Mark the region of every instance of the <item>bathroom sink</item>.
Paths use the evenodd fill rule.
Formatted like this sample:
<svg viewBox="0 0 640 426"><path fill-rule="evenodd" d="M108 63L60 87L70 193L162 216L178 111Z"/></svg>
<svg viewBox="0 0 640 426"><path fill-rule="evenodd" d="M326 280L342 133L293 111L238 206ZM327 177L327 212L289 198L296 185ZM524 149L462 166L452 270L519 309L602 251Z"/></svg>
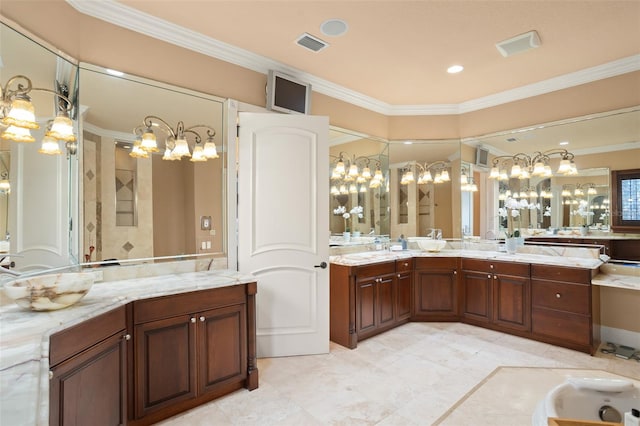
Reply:
<svg viewBox="0 0 640 426"><path fill-rule="evenodd" d="M61 309L68 307L76 303L85 296L93 284L95 277L93 273L68 273L50 274L18 279L8 282L4 287L5 294L19 306L34 311L49 311Z"/></svg>
<svg viewBox="0 0 640 426"><path fill-rule="evenodd" d="M565 382L552 389L538 405L533 416L533 426L546 426L549 417L558 418L565 418L590 421L605 421L621 423L625 412L640 406L640 389L630 380L610 378L568 378Z"/></svg>

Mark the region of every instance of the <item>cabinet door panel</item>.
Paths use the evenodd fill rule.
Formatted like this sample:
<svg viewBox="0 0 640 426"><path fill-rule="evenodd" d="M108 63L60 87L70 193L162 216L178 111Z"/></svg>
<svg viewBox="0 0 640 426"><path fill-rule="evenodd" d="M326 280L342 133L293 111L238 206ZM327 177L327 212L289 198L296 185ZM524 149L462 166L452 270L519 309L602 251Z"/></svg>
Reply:
<svg viewBox="0 0 640 426"><path fill-rule="evenodd" d="M491 311L490 300L490 295L491 277L489 274L472 272L465 271L463 279L464 291L464 309L463 314L465 318L472 319L483 322L489 322Z"/></svg>
<svg viewBox="0 0 640 426"><path fill-rule="evenodd" d="M497 275L494 279L493 293L494 297L493 303L494 309L493 322L507 328L519 330L529 330L530 326L529 298L530 290L530 281L528 278Z"/></svg>
<svg viewBox="0 0 640 426"><path fill-rule="evenodd" d="M195 325L189 316L180 316L174 318L146 323L135 326L136 364L137 373L136 390L136 414L140 417L150 412L186 399L192 398L196 396L195 377Z"/></svg>
<svg viewBox="0 0 640 426"><path fill-rule="evenodd" d="M452 271L440 271L436 272L421 272L417 274L416 291L416 314L456 314L457 310L457 296L455 276Z"/></svg>
<svg viewBox="0 0 640 426"><path fill-rule="evenodd" d="M410 273L397 274L396 306L397 320L402 320L411 317L411 282L412 278Z"/></svg>
<svg viewBox="0 0 640 426"><path fill-rule="evenodd" d="M76 356L60 364L51 370L53 375L50 384L51 399L50 406L50 425L102 425L109 426L122 424L126 423L126 346L122 337L124 330Z"/></svg>
<svg viewBox="0 0 640 426"><path fill-rule="evenodd" d="M532 329L533 333L583 345L591 345L591 318L587 316L573 314L545 309L538 309L534 308L532 318Z"/></svg>
<svg viewBox="0 0 640 426"><path fill-rule="evenodd" d="M357 283L357 295L356 299L357 307L356 330L359 335L364 332L370 331L374 331L376 327L376 311L375 307L376 303L375 287L375 282L372 280Z"/></svg>
<svg viewBox="0 0 640 426"><path fill-rule="evenodd" d="M386 325L395 322L395 301L393 287L393 277L386 277L377 283L378 298L379 304L379 325Z"/></svg>
<svg viewBox="0 0 640 426"><path fill-rule="evenodd" d="M245 305L237 305L205 312L199 315L200 326L198 332L199 394L205 393L209 388L227 381L245 378L247 373L246 368L247 349L246 344L246 312Z"/></svg>

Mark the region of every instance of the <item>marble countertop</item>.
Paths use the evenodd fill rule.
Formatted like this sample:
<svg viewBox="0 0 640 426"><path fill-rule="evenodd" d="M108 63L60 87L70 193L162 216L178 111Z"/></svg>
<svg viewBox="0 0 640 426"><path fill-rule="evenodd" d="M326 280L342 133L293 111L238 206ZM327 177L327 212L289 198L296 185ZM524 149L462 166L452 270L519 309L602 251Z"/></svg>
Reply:
<svg viewBox="0 0 640 426"><path fill-rule="evenodd" d="M596 269L603 263L600 259L593 256L593 251L578 251L581 249L556 247L550 248L536 248L537 253L529 252L526 246L521 253L509 254L504 252L487 250L445 249L439 252L427 252L419 250L389 251L371 251L330 256L330 263L348 266L358 266L384 262L413 257L458 257L502 261L506 261L574 267L590 269Z"/></svg>
<svg viewBox="0 0 640 426"><path fill-rule="evenodd" d="M621 288L633 290L640 290L640 265L633 266L629 265L611 264L606 264L601 266L598 274L592 278L592 283L596 285Z"/></svg>
<svg viewBox="0 0 640 426"><path fill-rule="evenodd" d="M99 283L95 283L85 297L75 305L62 310L46 312L33 312L20 308L14 302L0 306L0 387L2 391L0 398L0 420L3 425L49 425L48 403L49 339L50 335L135 300L248 283L256 281L255 277L228 270L201 271Z"/></svg>

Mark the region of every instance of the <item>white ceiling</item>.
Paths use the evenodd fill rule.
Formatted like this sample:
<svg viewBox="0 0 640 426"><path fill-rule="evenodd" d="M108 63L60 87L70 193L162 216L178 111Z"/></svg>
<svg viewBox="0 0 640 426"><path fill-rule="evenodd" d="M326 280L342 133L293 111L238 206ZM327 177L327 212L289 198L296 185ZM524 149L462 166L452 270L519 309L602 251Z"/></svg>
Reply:
<svg viewBox="0 0 640 426"><path fill-rule="evenodd" d="M66 0L77 10L104 20L263 72L270 68L276 68L311 81L315 89L372 109L392 113L447 113L464 111L640 69L640 0L620 1L613 0L577 1L499 1L495 0L349 1L154 1L136 0L114 1ZM531 30L537 30L543 44L538 48L506 58L502 57L494 45L499 42ZM322 34L321 23L336 17L348 23L348 32L339 38ZM297 45L294 40L306 32L329 43L329 47L315 53ZM465 71L455 75L447 74L446 69L453 64L464 65Z"/></svg>

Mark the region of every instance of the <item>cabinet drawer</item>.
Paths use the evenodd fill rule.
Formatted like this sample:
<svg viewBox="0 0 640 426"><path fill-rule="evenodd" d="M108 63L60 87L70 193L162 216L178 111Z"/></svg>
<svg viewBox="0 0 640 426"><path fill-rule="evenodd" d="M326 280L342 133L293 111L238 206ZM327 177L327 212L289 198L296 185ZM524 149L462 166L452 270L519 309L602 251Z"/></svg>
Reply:
<svg viewBox="0 0 640 426"><path fill-rule="evenodd" d="M530 273L530 266L528 263L506 262L494 261L475 259L462 259L462 269L467 270L492 273L528 277Z"/></svg>
<svg viewBox="0 0 640 426"><path fill-rule="evenodd" d="M533 279L532 282L532 306L549 308L551 309L586 315L591 315L590 296L590 286L579 284L572 284L538 280Z"/></svg>
<svg viewBox="0 0 640 426"><path fill-rule="evenodd" d="M354 268L354 271L358 281L360 280L387 274L391 274L395 272L395 262L387 262L385 263L381 263L361 266Z"/></svg>
<svg viewBox="0 0 640 426"><path fill-rule="evenodd" d="M199 312L220 307L244 303L246 299L246 294L245 285L235 285L231 286L159 297L145 300L135 301L133 309L133 318L135 324Z"/></svg>
<svg viewBox="0 0 640 426"><path fill-rule="evenodd" d="M542 309L534 309L532 317L532 329L533 333L556 338L584 345L591 345L591 340L590 317Z"/></svg>
<svg viewBox="0 0 640 426"><path fill-rule="evenodd" d="M580 284L590 284L591 280L591 270L585 269L567 267L536 264L531 264L531 278L538 278Z"/></svg>
<svg viewBox="0 0 640 426"><path fill-rule="evenodd" d="M413 261L412 257L407 259L402 259L396 260L396 272L403 272L412 271L413 269Z"/></svg>
<svg viewBox="0 0 640 426"><path fill-rule="evenodd" d="M418 257L414 258L416 270L425 269L436 269L440 270L445 269L457 269L458 258L454 257Z"/></svg>
<svg viewBox="0 0 640 426"><path fill-rule="evenodd" d="M50 338L50 354L49 358L50 366L54 366L68 358L119 332L123 332L126 327L126 322L125 307L122 306L109 312L105 313L74 326L54 334Z"/></svg>

